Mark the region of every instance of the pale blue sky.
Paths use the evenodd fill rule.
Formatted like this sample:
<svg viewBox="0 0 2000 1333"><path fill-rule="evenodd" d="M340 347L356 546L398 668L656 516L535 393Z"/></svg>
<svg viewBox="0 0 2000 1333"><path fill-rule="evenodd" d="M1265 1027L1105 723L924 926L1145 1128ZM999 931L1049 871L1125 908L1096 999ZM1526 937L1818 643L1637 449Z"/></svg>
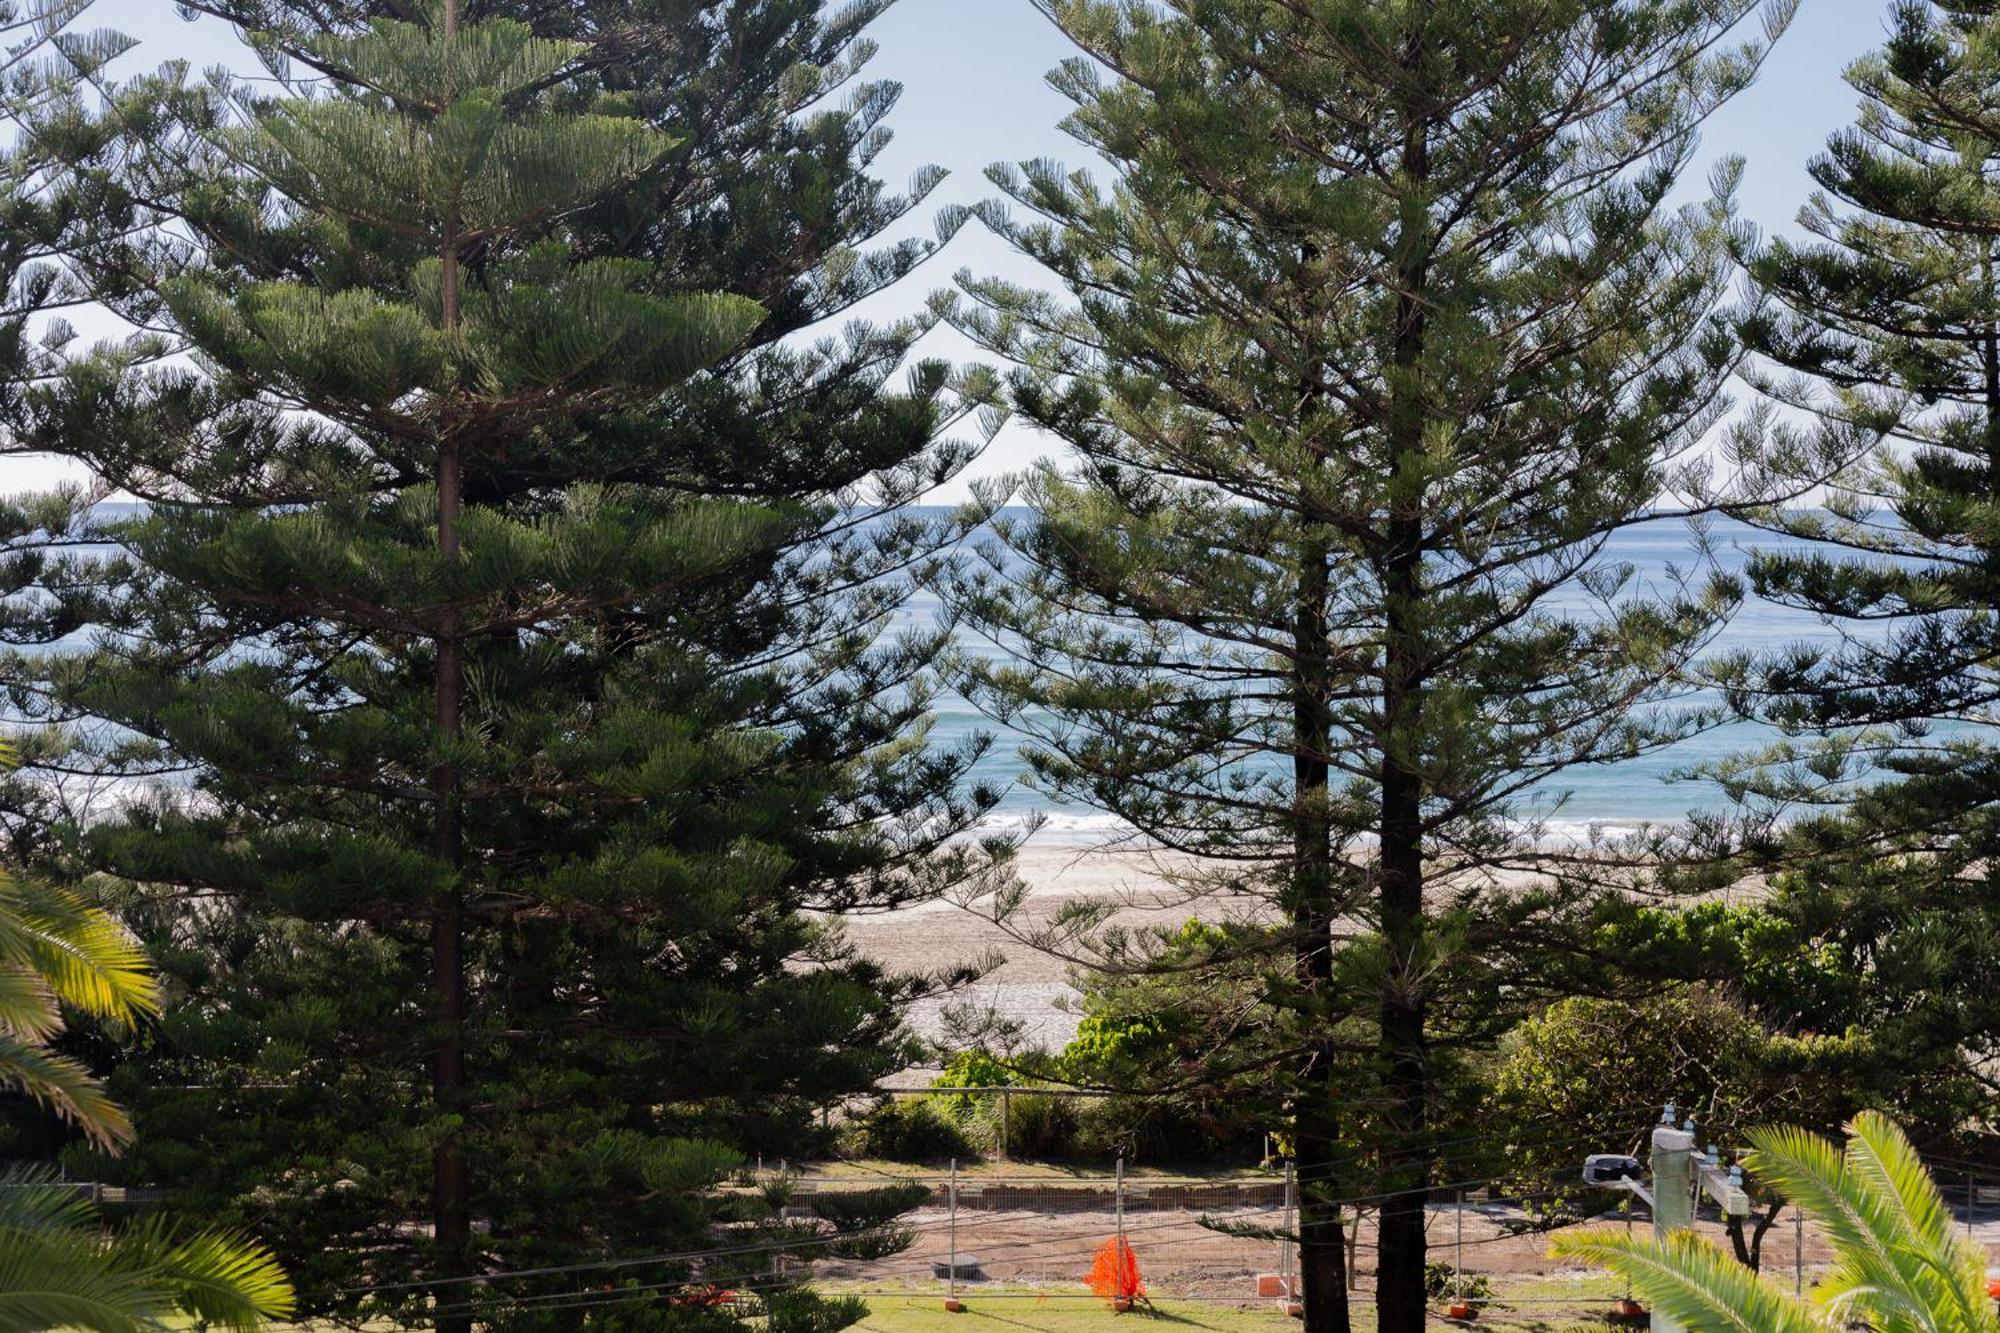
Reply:
<svg viewBox="0 0 2000 1333"><path fill-rule="evenodd" d="M905 98L890 123L898 138L879 163L885 176L898 182L920 164L939 163L953 174L933 197L936 204L976 201L990 192L980 172L989 162L1047 156L1077 162L1084 152L1055 128L1067 107L1044 83L1045 73L1070 52L1065 42L1025 0L900 0L873 32L882 50L870 74L905 84ZM1711 121L1702 146L1704 160L1739 153L1749 162L1741 200L1747 217L1769 230L1786 229L1810 187L1803 166L1831 130L1851 119L1855 98L1839 77L1844 65L1883 39L1886 0L1807 0L1756 85ZM140 39L141 46L119 64L122 71L175 59L249 67L230 29L212 20L183 22L170 0L99 0L85 22L121 29ZM879 316L913 308L958 267L1030 277L991 237L973 227L930 267L859 313ZM1047 449L1045 442L1011 427L977 468L980 474L1014 470ZM54 468L23 460L0 463L0 490L14 491L44 484L58 474ZM956 358L971 355L962 342L940 336L931 351ZM928 230L931 208L912 224Z"/></svg>

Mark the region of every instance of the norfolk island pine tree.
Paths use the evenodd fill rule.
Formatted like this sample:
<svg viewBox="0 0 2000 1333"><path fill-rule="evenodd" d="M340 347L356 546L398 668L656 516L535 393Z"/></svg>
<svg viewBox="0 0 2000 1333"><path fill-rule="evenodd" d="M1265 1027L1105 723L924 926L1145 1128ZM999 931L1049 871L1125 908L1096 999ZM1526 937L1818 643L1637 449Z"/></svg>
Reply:
<svg viewBox="0 0 2000 1333"><path fill-rule="evenodd" d="M1743 713L1785 730L1787 740L1725 766L1720 776L1745 806L1744 840L1757 868L1775 873L1773 903L1817 943L1869 971L1870 1024L1883 1048L1905 1056L1910 1086L1928 1089L1927 1101L1900 1108L1931 1134L1991 1123L1989 1062L2000 1047L2000 1013L1984 980L2000 950L1993 803L2000 760L1993 738L2000 531L2000 302L1994 251L2000 240L2000 117L1990 104L1997 19L1983 7L1908 2L1888 9L1886 44L1848 69L1859 113L1809 166L1818 190L1800 213L1801 239L1744 238L1746 264L1764 299L1747 327L1767 401L1745 457L1780 478L1833 473L1832 484L1800 505L1745 509L1745 520L1792 541L1755 554L1747 572L1760 597L1814 613L1839 633L1836 645L1736 657L1717 675Z"/></svg>
<svg viewBox="0 0 2000 1333"><path fill-rule="evenodd" d="M230 1210L278 1212L315 1275L307 1301L353 1310L370 1280L637 1250L708 1231L697 1192L733 1159L715 1140L862 1089L905 1056L897 1005L931 982L883 976L802 913L907 902L981 870L990 847L940 848L988 799L957 788L977 745L942 754L923 747L924 669L938 634L874 644L879 625L944 533L893 512L969 454L939 437L981 388L924 363L899 393L887 380L920 323L800 348L775 341L912 267L921 244L870 257L849 251L905 208L864 176L892 90L866 89L851 106L787 122L812 91L845 82L864 10L823 25L797 4L738 17L768 48L703 154L681 152L671 80L498 18L319 29L322 6L246 8L274 65L318 77L334 95L253 103L249 126L229 126L222 97L169 75L121 92L97 168L147 217L182 229L89 256L120 310L198 349L204 373L143 368L152 346L104 348L34 400L23 426L154 505L142 520L109 526L126 563L90 565L90 623L112 631L86 652L45 657L17 698L72 726L41 758L115 775L191 767L193 791L81 830L42 818L23 837L68 871L132 885L130 910L169 941L187 995L143 1075L180 1070L209 1103L156 1099L154 1114L189 1133L174 1149L183 1179ZM392 118L422 152L470 123L492 127L491 181L470 224L425 188L451 172L397 178L341 159L339 118ZM732 234L728 204L783 188L800 201L799 245L751 272L771 223L753 214ZM776 334L747 300L687 289L705 262L782 312ZM411 1162L433 1146L432 1243L404 1225L425 1204ZM657 43L620 26L626 59L657 52L685 13L661 7ZM452 439L464 492L457 556L448 549ZM763 135L765 164L723 154L738 129ZM436 1090L428 1106L409 1080L428 1047ZM641 225L645 197L686 226ZM191 641L190 605L217 611ZM718 65L743 53L707 32ZM827 57L811 74L783 52ZM456 1021L454 972L471 981Z"/></svg>
<svg viewBox="0 0 2000 1333"><path fill-rule="evenodd" d="M954 588L964 612L1012 653L963 674L967 694L1036 738L1026 757L1045 790L1116 813L1157 846L1203 857L1203 870L1164 869L1189 890L1261 897L1281 925L1243 931L1234 948L1265 951L1266 1004L1295 1034L1284 1092L1305 1187L1300 1236L1308 1326L1347 1327L1337 1196L1381 1197L1379 1327L1404 1333L1424 1326L1424 1216L1435 1061L1488 1041L1543 990L1537 971L1600 889L1573 859L1540 856L1533 833L1567 770L1663 746L1716 719L1710 708L1675 705L1681 679L1739 595L1728 579L1645 589L1598 557L1610 532L1659 514L1662 494L1710 491L1702 444L1721 420L1740 345L1718 312L1729 282L1730 166L1706 206L1668 207L1704 115L1748 81L1790 5L1257 3L1252 0L1037 0L1083 53L1052 78L1079 106L1068 127L1114 168L1106 186L1045 161L992 172L1020 213L993 204L982 219L1057 276L1067 299L967 276L959 326L1014 364L1012 405L1076 452L1026 479L1034 521L1001 525L989 568ZM1079 953L1100 919L1082 910L1028 935ZM1101 940L1111 966L1147 967L1145 939ZM1542 892L1495 891L1498 872L1547 871Z"/></svg>

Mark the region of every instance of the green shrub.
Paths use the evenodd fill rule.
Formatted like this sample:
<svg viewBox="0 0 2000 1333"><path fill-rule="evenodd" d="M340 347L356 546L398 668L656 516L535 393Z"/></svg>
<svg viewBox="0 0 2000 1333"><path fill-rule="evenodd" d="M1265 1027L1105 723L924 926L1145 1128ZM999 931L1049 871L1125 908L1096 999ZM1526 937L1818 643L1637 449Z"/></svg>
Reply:
<svg viewBox="0 0 2000 1333"><path fill-rule="evenodd" d="M1006 1145L1009 1156L1065 1160L1076 1156L1079 1116L1076 1099L1019 1089L1004 1100L1012 1104L1004 1109L1008 1117ZM1003 1098L996 1094L983 1097L975 1118L983 1141L997 1150L1000 1145Z"/></svg>
<svg viewBox="0 0 2000 1333"><path fill-rule="evenodd" d="M995 1088L1013 1084L1016 1080L1011 1070L984 1050L973 1048L956 1052L945 1066L941 1074L931 1082L933 1087ZM963 1120L973 1119L980 1113L981 1105L993 1098L976 1094L941 1094L933 1099Z"/></svg>
<svg viewBox="0 0 2000 1333"><path fill-rule="evenodd" d="M1490 1301L1492 1293L1491 1281L1486 1275L1466 1273L1462 1279L1457 1278L1453 1266L1442 1262L1432 1262L1425 1265L1425 1281L1427 1293L1432 1302L1442 1302L1459 1298L1478 1304Z"/></svg>
<svg viewBox="0 0 2000 1333"><path fill-rule="evenodd" d="M1254 1162L1261 1157L1262 1133L1254 1121L1234 1109L1221 1110L1186 1100L1116 1096L1084 1102L1079 1111L1076 1141L1078 1154L1094 1158L1116 1157L1121 1152L1131 1161L1180 1161L1232 1159Z"/></svg>
<svg viewBox="0 0 2000 1333"><path fill-rule="evenodd" d="M924 1185L911 1183L859 1190L846 1190L815 1194L809 1204L814 1215L832 1227L836 1238L827 1243L826 1252L832 1256L865 1261L879 1260L911 1248L917 1237L915 1229L899 1220L902 1215L930 1200L931 1190Z"/></svg>
<svg viewBox="0 0 2000 1333"><path fill-rule="evenodd" d="M852 1129L851 1140L854 1150L863 1156L899 1161L931 1161L955 1157L970 1158L978 1155L974 1140L950 1113L931 1098L889 1100L863 1116Z"/></svg>

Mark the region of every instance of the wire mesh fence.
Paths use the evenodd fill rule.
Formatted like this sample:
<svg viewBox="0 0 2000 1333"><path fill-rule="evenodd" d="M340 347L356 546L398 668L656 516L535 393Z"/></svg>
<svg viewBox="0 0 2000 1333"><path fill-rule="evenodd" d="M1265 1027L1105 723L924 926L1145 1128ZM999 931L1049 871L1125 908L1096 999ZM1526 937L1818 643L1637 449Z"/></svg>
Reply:
<svg viewBox="0 0 2000 1333"><path fill-rule="evenodd" d="M840 1250L790 1242L772 1246L773 1281L807 1278L832 1290L879 1298L1007 1303L1001 1307L1108 1299L1099 1277L1108 1249L1119 1279L1130 1269L1133 1292L1155 1300L1254 1305L1281 1311L1298 1297L1294 1246L1297 1189L1284 1163L1185 1173L1111 1165L990 1161L922 1167L860 1162L825 1163L807 1172L770 1160L738 1182L743 1187L778 1187L794 1217L813 1217L815 1195L902 1183L922 1186L923 1203L896 1224L909 1244L880 1258L839 1257ZM1440 1315L1455 1303L1472 1307L1486 1326L1564 1326L1616 1314L1621 1292L1612 1278L1550 1258L1551 1201L1577 1198L1578 1179L1529 1190L1517 1182L1460 1182L1424 1191L1433 1293ZM1823 1236L1789 1207L1759 1229L1768 1200L1743 1237L1755 1245L1767 1280L1803 1292L1833 1256ZM2000 1255L2000 1177L1983 1165L1938 1157L1930 1165L1968 1238ZM1376 1260L1375 1217L1385 1195L1344 1200L1350 1290L1357 1306L1371 1298ZM1643 1207L1585 1218L1591 1224L1647 1230L1651 1225ZM1736 1246L1713 1209L1696 1214L1695 1231L1727 1250ZM64 1182L109 1204L138 1201L88 1182ZM473 1280L500 1294L517 1274L494 1273ZM659 1300L672 1299L671 1282L660 1284Z"/></svg>
<svg viewBox="0 0 2000 1333"><path fill-rule="evenodd" d="M1286 1308L1298 1297L1294 1234L1296 1195L1282 1168L1218 1176L1069 1168L1054 1176L1001 1165L977 1173L911 1172L931 1196L911 1218L912 1245L897 1255L870 1262L827 1260L814 1265L816 1278L853 1294L1009 1304L1104 1299L1088 1281L1094 1264L1122 1237L1147 1298ZM1545 1208L1557 1190L1527 1191L1481 1182L1429 1194L1425 1203L1434 1300L1440 1317L1454 1304L1470 1306L1486 1326L1562 1326L1619 1317L1624 1292L1610 1276L1550 1257L1552 1231L1582 1224L1647 1231L1652 1223L1642 1207L1554 1221ZM1754 1217L1744 1232L1768 1281L1803 1292L1833 1256L1825 1238L1793 1209L1783 1209L1760 1233ZM1937 1177L1955 1201L1968 1236L2000 1254L2000 1182L1985 1183L1940 1167ZM1377 1198L1346 1209L1351 1299L1364 1304L1373 1292ZM1735 1248L1723 1218L1711 1209L1697 1213L1694 1231L1726 1250ZM842 1188L838 1181L819 1181L807 1188Z"/></svg>
<svg viewBox="0 0 2000 1333"><path fill-rule="evenodd" d="M1116 1169L1107 1173L1070 1172L1062 1180L1030 1177L925 1177L933 1198L909 1218L914 1244L900 1254L874 1262L830 1261L817 1265L819 1277L889 1292L931 1291L942 1285L948 1294L1031 1295L1037 1299L1095 1295L1088 1283L1093 1268L1106 1253L1130 1255L1134 1285L1149 1295L1199 1299L1255 1299L1257 1275L1279 1274L1289 1261L1282 1235L1288 1219L1284 1180L1229 1180L1151 1175L1122 1179Z"/></svg>

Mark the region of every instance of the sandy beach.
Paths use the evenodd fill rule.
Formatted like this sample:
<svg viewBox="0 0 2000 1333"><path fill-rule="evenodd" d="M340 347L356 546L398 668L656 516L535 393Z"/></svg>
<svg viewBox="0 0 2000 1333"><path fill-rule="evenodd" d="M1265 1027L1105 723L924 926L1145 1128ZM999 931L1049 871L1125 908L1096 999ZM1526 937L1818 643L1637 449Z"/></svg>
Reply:
<svg viewBox="0 0 2000 1333"><path fill-rule="evenodd" d="M1092 961L1085 952L1052 950L1034 936L1058 914L1077 903L1108 908L1110 921L1122 927L1176 929L1192 918L1207 921L1254 918L1271 910L1266 902L1250 895L1196 892L1174 882L1174 875L1199 868L1195 858L1145 850L1121 843L1051 841L1023 846L1012 869L1029 891L1021 910L1004 923L996 921L993 900L939 901L880 915L847 918L844 928L859 950L897 972L934 972L961 964L992 963L980 980L945 998L920 1003L912 1011L911 1024L926 1037L943 1036L947 1011L977 1010L1017 1026L1021 1043L1055 1050L1072 1039L1079 1017L1070 1003L1077 995L1072 979ZM1528 871L1487 871L1501 884L1526 884L1535 878ZM1757 892L1758 881L1746 880L1724 896ZM928 1082L919 1070L894 1082Z"/></svg>
<svg viewBox="0 0 2000 1333"><path fill-rule="evenodd" d="M1013 868L1030 891L1019 920L1005 927L994 920L991 898L965 903L937 902L889 914L848 919L846 932L863 953L898 971L934 971L955 964L999 960L978 982L949 998L919 1004L912 1016L913 1025L926 1036L939 1035L947 1007L968 1007L1019 1024L1025 1043L1056 1049L1073 1037L1079 1015L1065 1007L1076 993L1070 978L1088 959L1062 956L1022 939L1068 905L1081 902L1111 906L1120 926L1176 928L1191 918L1219 920L1257 911L1262 904L1248 897L1192 896L1170 883L1165 871L1194 865L1192 860L1120 846L1050 844L1023 847Z"/></svg>

